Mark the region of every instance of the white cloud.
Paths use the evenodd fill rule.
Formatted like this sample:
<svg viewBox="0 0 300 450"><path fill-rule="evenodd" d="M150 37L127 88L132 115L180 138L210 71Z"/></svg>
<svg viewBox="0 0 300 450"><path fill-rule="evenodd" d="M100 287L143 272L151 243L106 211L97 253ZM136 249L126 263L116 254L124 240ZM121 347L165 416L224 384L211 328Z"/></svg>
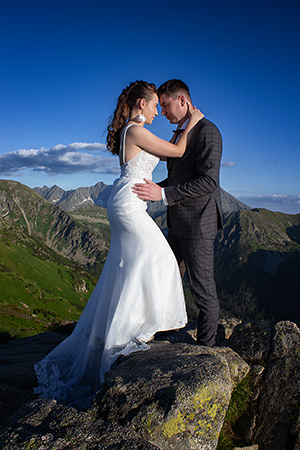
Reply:
<svg viewBox="0 0 300 450"><path fill-rule="evenodd" d="M30 170L36 172L43 172L49 175L69 174L73 174L81 172L86 172L108 174L119 174L119 163L118 158L110 154L106 149L106 145L98 142L91 143L81 142L75 142L68 145L58 144L50 148L30 149L22 149L0 155L0 175L7 176L16 175L25 170ZM226 168L234 166L234 162L223 160L221 165Z"/></svg>
<svg viewBox="0 0 300 450"><path fill-rule="evenodd" d="M87 150L91 152L102 150L106 150L106 145L104 144L98 143L96 142L92 143L88 143L74 142L76 143L69 144L69 146L68 147L76 150L80 149L83 150L83 149Z"/></svg>
<svg viewBox="0 0 300 450"><path fill-rule="evenodd" d="M229 168L234 166L235 164L235 162L229 161L228 161L225 159L221 161L221 166L225 168Z"/></svg>
<svg viewBox="0 0 300 450"><path fill-rule="evenodd" d="M271 195L245 196L238 196L238 199L249 206L253 208L263 208L268 209L274 211L280 211L289 214L295 214L300 213L300 196L286 195L282 195L275 194Z"/></svg>
<svg viewBox="0 0 300 450"><path fill-rule="evenodd" d="M106 145L97 142L91 143L74 142L68 145L59 144L51 148L29 149L21 149L14 152L10 152L0 155L0 174L5 175L13 175L27 169L37 172L45 172L50 175L78 173L79 172L87 172L109 174L119 174L119 164L118 159L110 154L106 149Z"/></svg>

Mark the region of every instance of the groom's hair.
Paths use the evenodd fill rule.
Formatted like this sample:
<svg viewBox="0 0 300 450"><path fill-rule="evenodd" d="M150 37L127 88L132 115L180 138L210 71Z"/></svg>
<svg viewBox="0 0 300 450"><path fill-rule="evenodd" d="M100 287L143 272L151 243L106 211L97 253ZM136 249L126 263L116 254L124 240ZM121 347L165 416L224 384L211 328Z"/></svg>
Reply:
<svg viewBox="0 0 300 450"><path fill-rule="evenodd" d="M166 94L169 97L175 98L178 94L182 93L186 96L187 96L190 101L192 99L191 98L188 86L181 80L177 79L172 79L165 82L158 88L157 93L157 94L159 98L162 94Z"/></svg>

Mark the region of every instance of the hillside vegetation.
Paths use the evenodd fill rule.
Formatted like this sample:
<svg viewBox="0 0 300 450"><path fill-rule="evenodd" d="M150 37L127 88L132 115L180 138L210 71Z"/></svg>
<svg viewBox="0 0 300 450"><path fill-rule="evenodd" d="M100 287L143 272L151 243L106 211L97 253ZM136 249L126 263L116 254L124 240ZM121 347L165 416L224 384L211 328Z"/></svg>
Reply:
<svg viewBox="0 0 300 450"><path fill-rule="evenodd" d="M235 316L245 320L252 320L258 318L264 318L272 322L280 320L292 320L300 325L300 214L290 215L263 209L237 211L226 215L224 219L224 232L218 234L215 241L215 273L221 306L223 313L226 317Z"/></svg>
<svg viewBox="0 0 300 450"><path fill-rule="evenodd" d="M33 190L19 183L11 181L0 181L0 331L8 331L15 334L33 334L43 329L68 321L77 320L89 297L101 272L110 244L110 229L106 209L85 201L85 206L75 210L76 191L72 192L72 210L68 212L46 200ZM271 322L279 320L290 320L300 325L300 216L277 213L262 209L247 210L241 204L242 209L224 214L224 231L215 238L215 275L221 309L221 318L237 317L245 321L263 318ZM196 320L198 312L195 305L185 276L184 285L189 320ZM151 215L166 234L166 212L154 209ZM80 204L86 193L81 191ZM51 196L58 195L57 186ZM229 199L233 207L239 206ZM49 187L44 191L49 193Z"/></svg>
<svg viewBox="0 0 300 450"><path fill-rule="evenodd" d="M0 331L9 333L15 336L25 336L40 332L50 328L55 325L78 319L95 285L95 278L46 246L19 229L8 225L1 218L0 226Z"/></svg>
<svg viewBox="0 0 300 450"><path fill-rule="evenodd" d="M86 223L82 214L76 212L77 219L75 219L60 207L49 202L42 197L33 190L19 183L12 181L2 181L0 183L0 209L2 218L6 224L10 224L37 240L42 242L50 248L62 256L66 257L74 263L81 264L92 274L98 276L101 270L109 249L110 231L106 213L100 208L98 214L98 226L92 227Z"/></svg>
<svg viewBox="0 0 300 450"><path fill-rule="evenodd" d="M31 335L64 322L78 320L83 309L93 289L106 257L109 248L110 230L105 210L98 209L94 214L98 221L97 225L85 224L87 220L82 212L75 220L59 207L52 205L32 190L19 183L8 181L0 181L0 331L18 336Z"/></svg>

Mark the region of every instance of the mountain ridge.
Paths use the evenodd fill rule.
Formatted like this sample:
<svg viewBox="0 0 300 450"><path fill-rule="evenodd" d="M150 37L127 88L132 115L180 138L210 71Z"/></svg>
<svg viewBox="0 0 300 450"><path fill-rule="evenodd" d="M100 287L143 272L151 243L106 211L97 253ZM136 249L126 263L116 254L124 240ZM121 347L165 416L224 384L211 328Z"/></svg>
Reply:
<svg viewBox="0 0 300 450"><path fill-rule="evenodd" d="M66 191L55 185L51 187L45 186L32 188L38 193L50 202L60 206L67 211L72 211L88 204L95 204L98 206L107 207L107 201L111 192L112 185L107 185L102 182L98 182L96 185L88 187L79 187L79 188ZM237 199L233 196L222 189L221 190L221 197L223 213L230 212L241 209L251 209L250 207ZM162 202L152 202L154 203L149 203L148 210L151 214L160 212L166 209Z"/></svg>
<svg viewBox="0 0 300 450"><path fill-rule="evenodd" d="M112 186L99 181L98 183L90 187L82 187L65 191L57 185L53 185L52 187L43 186L42 188L38 187L33 188L33 190L45 198L51 203L56 204L63 208L66 211L70 211L78 209L84 205L95 204L98 206L106 207Z"/></svg>

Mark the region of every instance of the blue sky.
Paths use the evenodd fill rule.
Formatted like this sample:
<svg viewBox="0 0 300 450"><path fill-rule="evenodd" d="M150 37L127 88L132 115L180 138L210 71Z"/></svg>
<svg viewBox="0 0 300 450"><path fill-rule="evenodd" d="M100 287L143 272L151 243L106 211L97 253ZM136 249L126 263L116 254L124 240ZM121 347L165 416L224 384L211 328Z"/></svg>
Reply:
<svg viewBox="0 0 300 450"><path fill-rule="evenodd" d="M190 87L193 102L220 130L223 137L223 156L221 172L221 188L253 207L261 207L289 213L300 213L300 154L299 150L300 92L299 86L300 52L300 4L298 0L211 1L207 2L197 1L106 2L91 0L0 0L0 178L17 180L31 187L56 184L64 189L74 189L80 186L90 186L100 181L110 184L119 174L118 161L105 150L106 127L121 90L130 82L141 78L159 85L170 78L182 78ZM162 116L157 117L149 129L164 139L170 139L172 127ZM154 180L158 181L166 176L165 163L160 163L154 174Z"/></svg>

